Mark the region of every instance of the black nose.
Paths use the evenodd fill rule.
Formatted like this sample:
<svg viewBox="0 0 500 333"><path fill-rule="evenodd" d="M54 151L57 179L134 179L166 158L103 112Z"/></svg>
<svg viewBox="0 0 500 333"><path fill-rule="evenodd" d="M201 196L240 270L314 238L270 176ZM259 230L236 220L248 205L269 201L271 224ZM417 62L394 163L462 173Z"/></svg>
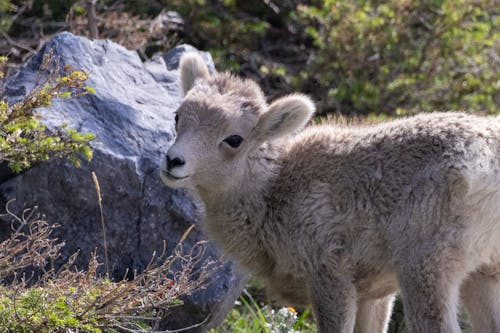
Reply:
<svg viewBox="0 0 500 333"><path fill-rule="evenodd" d="M180 157L170 158L168 155L166 156L167 168L170 170L176 167L181 166L185 164L185 161L181 158Z"/></svg>

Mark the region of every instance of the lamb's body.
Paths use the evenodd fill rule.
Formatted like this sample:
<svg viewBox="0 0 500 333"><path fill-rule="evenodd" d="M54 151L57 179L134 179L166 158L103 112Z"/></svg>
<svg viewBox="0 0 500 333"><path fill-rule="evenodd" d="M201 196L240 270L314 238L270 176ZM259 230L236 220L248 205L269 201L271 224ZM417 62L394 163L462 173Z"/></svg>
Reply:
<svg viewBox="0 0 500 333"><path fill-rule="evenodd" d="M413 256L433 254L442 248L450 253L443 256L441 265L445 271L448 264L458 262L461 275L477 270L480 266L500 264L500 119L449 113L435 113L373 126L355 127L324 125L310 127L294 137L283 141L270 152L269 146L257 151L252 159L256 173L250 175L245 184L207 207L206 226L221 246L253 271L266 279L275 295L288 304L310 304L308 285L310 273L330 259L335 270L340 263L352 272L358 295L362 299L378 298L394 294L398 289L396 266L412 260Z"/></svg>
<svg viewBox="0 0 500 333"><path fill-rule="evenodd" d="M321 332L352 332L356 319L356 332L382 332L386 329L394 294L401 290L409 326L416 332L459 332L455 310L461 294L469 311L476 332L500 332L500 117L482 117L453 113L433 113L371 126L356 127L328 125L311 126L296 135L249 149L249 155L236 163L243 172L220 190L211 190L205 186L195 186L205 205L205 226L208 233L225 251L266 281L274 297L290 305L313 305ZM266 129L272 130L290 116L285 113ZM225 151L224 160L233 158Z"/></svg>

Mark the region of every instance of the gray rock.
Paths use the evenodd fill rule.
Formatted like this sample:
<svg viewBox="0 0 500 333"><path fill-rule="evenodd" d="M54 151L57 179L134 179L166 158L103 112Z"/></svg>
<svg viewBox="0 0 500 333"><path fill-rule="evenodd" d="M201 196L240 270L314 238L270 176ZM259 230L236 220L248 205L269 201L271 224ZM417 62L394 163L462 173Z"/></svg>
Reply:
<svg viewBox="0 0 500 333"><path fill-rule="evenodd" d="M65 258L80 249L79 264L84 267L92 251L96 249L103 259L103 245L97 198L91 175L94 170L100 182L103 201L110 265L114 277L122 277L127 268L140 270L144 268L154 251L160 251L164 239L170 251L190 225L198 222L196 206L184 191L168 189L158 177L158 167L162 156L174 139L174 113L181 100L177 79L177 68L180 56L187 51L198 51L191 46L183 45L145 64L141 62L137 54L109 41L91 41L65 32L57 35L13 77L8 80L7 97L12 100L22 98L32 87L44 54L52 49L62 64L84 69L91 74L88 84L96 89L96 94L53 103L51 107L41 111L42 119L50 129L65 123L78 130L98 134L98 142L93 143L94 159L78 169L66 160L55 160L40 164L0 185L0 205L15 197L18 209L37 205L50 222L61 224L57 236L66 242L63 254ZM196 292L185 299L185 306L175 309L175 315L168 316L164 322L164 329L175 329L188 326L201 321L210 313L210 319L206 325L190 332L202 331L221 322L241 291L247 277L238 271L233 264L227 262L214 277L208 288ZM184 243L188 246L202 239L202 235L196 227ZM218 253L213 245L209 245L208 256L217 257ZM204 52L207 63L214 68L210 55Z"/></svg>

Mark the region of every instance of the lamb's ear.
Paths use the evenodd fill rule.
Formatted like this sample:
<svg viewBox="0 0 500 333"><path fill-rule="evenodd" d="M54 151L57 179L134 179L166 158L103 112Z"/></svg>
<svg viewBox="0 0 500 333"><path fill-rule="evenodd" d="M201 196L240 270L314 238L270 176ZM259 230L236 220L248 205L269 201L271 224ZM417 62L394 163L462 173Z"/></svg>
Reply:
<svg viewBox="0 0 500 333"><path fill-rule="evenodd" d="M180 77L183 90L185 95L193 86L197 78L207 78L210 76L208 68L202 57L198 53L194 52L190 52L183 55L180 61Z"/></svg>
<svg viewBox="0 0 500 333"><path fill-rule="evenodd" d="M278 99L271 104L266 112L261 115L257 124L254 130L254 138L259 144L263 142L278 138L294 132L304 127L314 113L315 109L314 103L307 96L299 94L295 94L284 97Z"/></svg>

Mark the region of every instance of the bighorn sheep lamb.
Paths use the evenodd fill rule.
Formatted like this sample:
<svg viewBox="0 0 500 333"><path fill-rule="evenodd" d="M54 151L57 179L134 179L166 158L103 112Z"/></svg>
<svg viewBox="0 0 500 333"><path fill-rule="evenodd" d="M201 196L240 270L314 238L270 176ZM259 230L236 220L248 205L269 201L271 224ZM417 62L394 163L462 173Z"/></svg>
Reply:
<svg viewBox="0 0 500 333"><path fill-rule="evenodd" d="M268 105L262 91L255 82L225 73L210 74L199 54L188 54L182 57L180 68L184 99L176 114L177 139L169 149L161 168L161 177L169 187L194 189L203 203L206 232L224 251L265 281L275 299L297 306L312 305L320 332L386 332L395 294L401 293L408 326L412 332L433 333L458 333L457 307L462 300L476 333L500 332L500 118L475 116L462 113L440 113L424 114L370 126L351 126L328 124L305 126L314 112L314 105L308 97L296 94L280 98Z"/></svg>

